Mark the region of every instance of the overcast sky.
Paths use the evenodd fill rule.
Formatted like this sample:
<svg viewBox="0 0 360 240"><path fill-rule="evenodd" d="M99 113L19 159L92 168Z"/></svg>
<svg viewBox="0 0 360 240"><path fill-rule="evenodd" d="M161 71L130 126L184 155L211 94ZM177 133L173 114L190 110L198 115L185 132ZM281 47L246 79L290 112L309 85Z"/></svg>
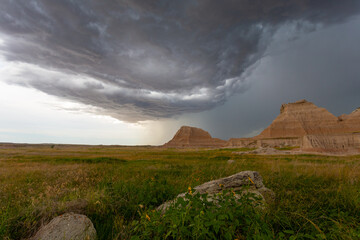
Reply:
<svg viewBox="0 0 360 240"><path fill-rule="evenodd" d="M209 131L213 136L223 138L251 136L259 133L278 115L281 104L305 98L337 115L350 112L360 106L360 0L276 0L260 1L248 0L218 1L202 0L165 1L29 0L0 0L0 142L37 142L107 144L161 144L168 140L181 125L197 126Z"/></svg>

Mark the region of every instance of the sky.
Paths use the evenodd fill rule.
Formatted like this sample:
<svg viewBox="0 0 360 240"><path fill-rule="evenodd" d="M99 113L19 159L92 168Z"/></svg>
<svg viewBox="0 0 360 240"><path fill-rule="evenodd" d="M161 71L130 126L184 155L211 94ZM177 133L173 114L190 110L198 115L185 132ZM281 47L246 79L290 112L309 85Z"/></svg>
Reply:
<svg viewBox="0 0 360 240"><path fill-rule="evenodd" d="M163 144L171 138L180 126L185 125L203 128L213 136L224 139L253 136L265 129L279 113L281 104L306 99L336 115L347 114L360 106L360 0L267 0L235 0L213 1L208 0L158 1L139 0L129 1L65 0L0 0L0 142L143 145L154 145Z"/></svg>

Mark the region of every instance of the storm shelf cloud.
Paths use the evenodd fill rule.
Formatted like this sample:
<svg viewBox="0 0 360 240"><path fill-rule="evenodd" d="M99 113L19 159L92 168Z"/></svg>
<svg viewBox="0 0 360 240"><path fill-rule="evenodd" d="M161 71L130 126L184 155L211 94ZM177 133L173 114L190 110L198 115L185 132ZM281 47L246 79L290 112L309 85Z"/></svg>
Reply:
<svg viewBox="0 0 360 240"><path fill-rule="evenodd" d="M360 1L356 0L270 0L266 1L250 0L226 0L221 2L208 0L158 1L139 0L135 1L59 0L0 0L0 52L8 63L5 80L10 83L37 89L48 94L90 105L99 112L130 122L161 118L166 118L185 113L204 111L224 103L233 94L246 91L251 87L248 77L256 65L261 60L279 29L288 28L291 33L290 39L300 33L312 31L346 21L360 12Z"/></svg>

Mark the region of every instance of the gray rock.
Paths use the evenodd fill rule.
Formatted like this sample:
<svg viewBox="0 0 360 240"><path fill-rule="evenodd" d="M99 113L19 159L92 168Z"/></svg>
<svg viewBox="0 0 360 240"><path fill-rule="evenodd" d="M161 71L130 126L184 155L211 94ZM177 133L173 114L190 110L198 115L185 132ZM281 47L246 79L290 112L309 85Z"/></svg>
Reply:
<svg viewBox="0 0 360 240"><path fill-rule="evenodd" d="M40 229L36 234L31 240L96 240L96 231L91 221L87 216L78 214L71 213L67 213L57 217L53 219L46 225L40 228Z"/></svg>
<svg viewBox="0 0 360 240"><path fill-rule="evenodd" d="M229 164L231 164L235 163L235 160L231 160L231 159L226 162Z"/></svg>
<svg viewBox="0 0 360 240"><path fill-rule="evenodd" d="M274 201L275 197L275 193L271 190L265 187L262 181L262 177L258 172L254 171L243 171L236 174L223 178L207 182L201 185L194 187L194 194L198 193L201 194L208 193L210 200L218 193L224 190L242 191L244 193L250 192L262 198L263 202L269 203ZM176 199L166 202L158 207L157 209L163 212L173 203L180 197L184 198L187 193L183 193L178 195ZM244 187L247 189L244 192Z"/></svg>

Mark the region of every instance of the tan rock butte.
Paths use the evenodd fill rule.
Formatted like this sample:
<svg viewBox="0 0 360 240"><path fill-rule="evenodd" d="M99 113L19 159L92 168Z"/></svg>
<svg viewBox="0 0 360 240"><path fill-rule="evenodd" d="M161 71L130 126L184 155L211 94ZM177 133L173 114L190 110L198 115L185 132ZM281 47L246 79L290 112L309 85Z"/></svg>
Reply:
<svg viewBox="0 0 360 240"><path fill-rule="evenodd" d="M199 128L192 127L186 126L182 126L177 132L173 138L169 142L164 145L166 147L200 147L221 147L225 145L226 141L216 138L212 138L210 134L207 132Z"/></svg>

